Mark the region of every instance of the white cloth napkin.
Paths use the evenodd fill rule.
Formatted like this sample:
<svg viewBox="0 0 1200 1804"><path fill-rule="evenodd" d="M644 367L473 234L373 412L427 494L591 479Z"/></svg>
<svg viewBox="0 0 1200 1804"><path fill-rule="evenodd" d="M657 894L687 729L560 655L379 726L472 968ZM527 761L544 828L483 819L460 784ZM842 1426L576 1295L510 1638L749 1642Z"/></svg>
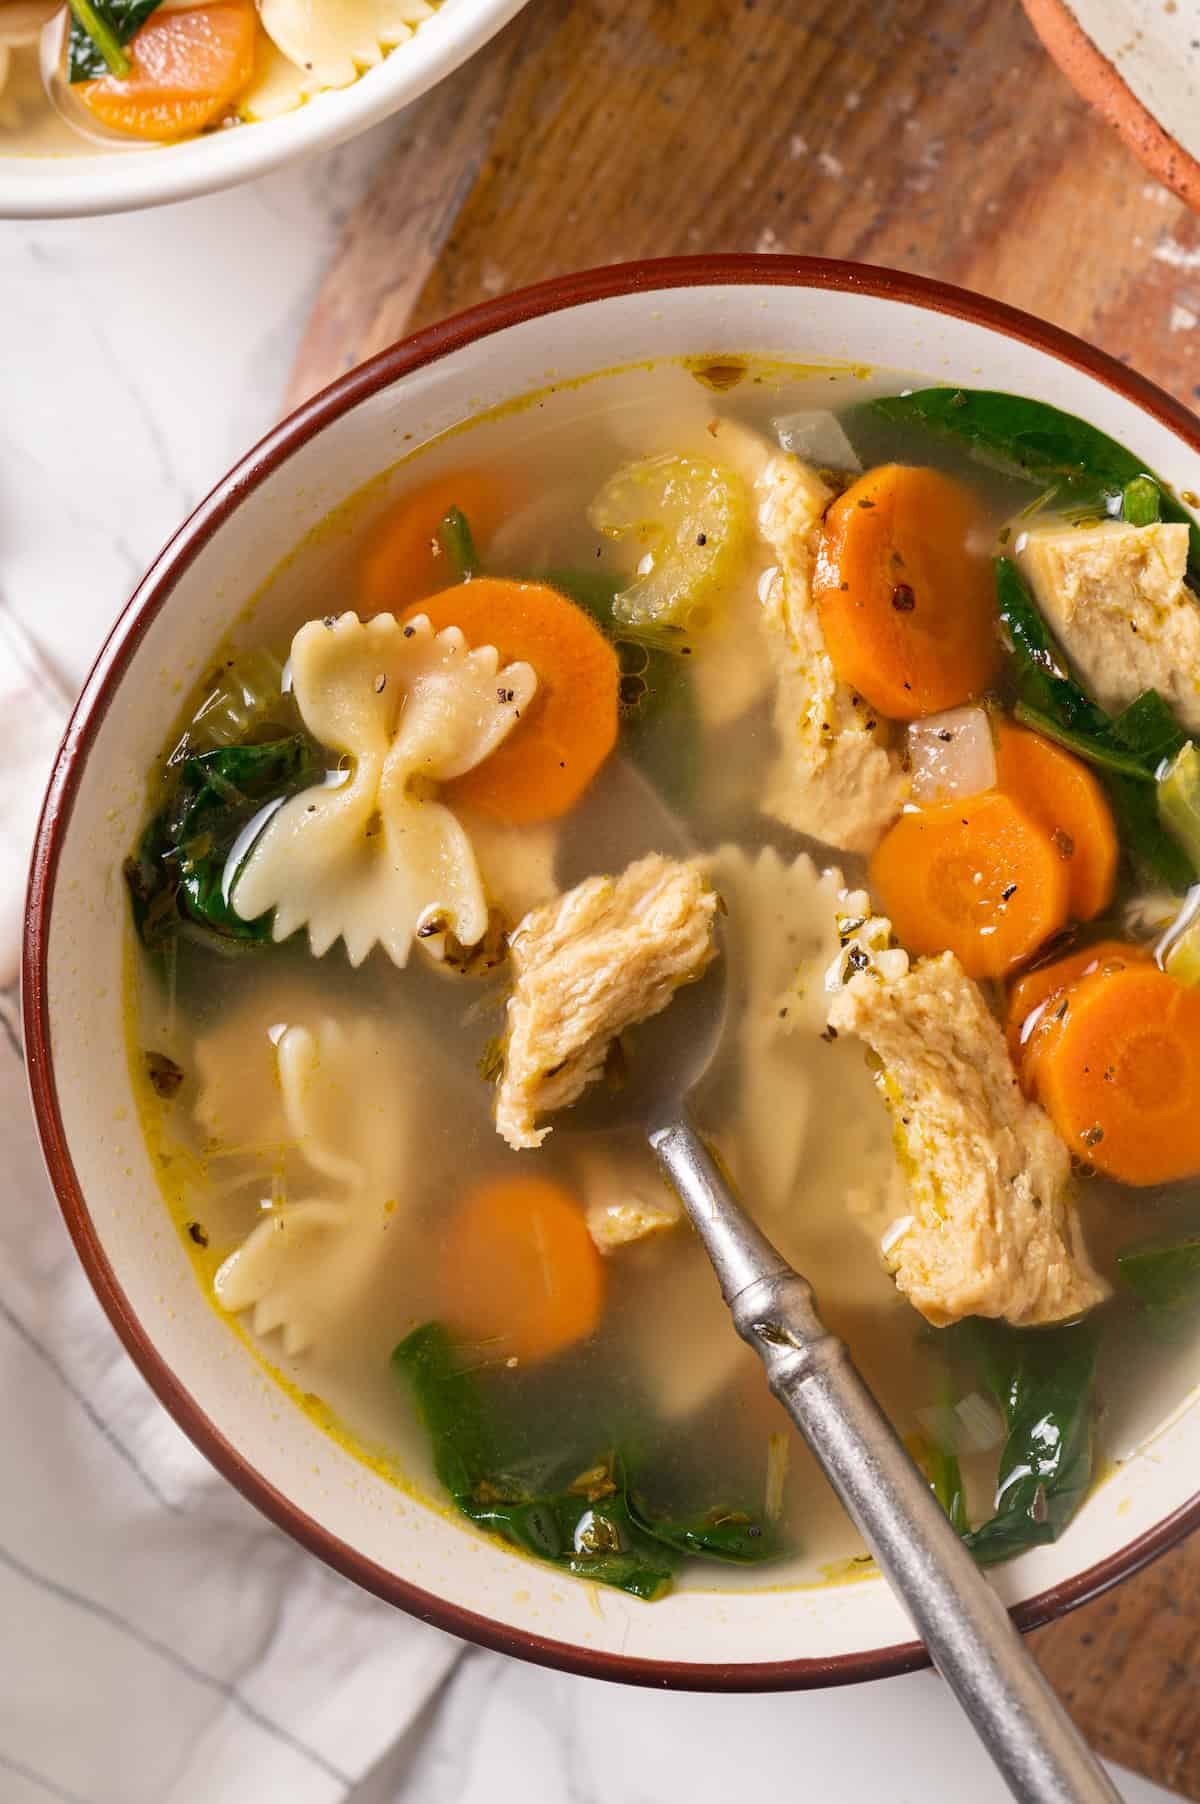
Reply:
<svg viewBox="0 0 1200 1804"><path fill-rule="evenodd" d="M15 992L9 986L0 997L0 1497L0 1799L15 1804L343 1804L410 1726L461 1656L462 1645L359 1592L293 1545L224 1482L179 1431L129 1362L78 1266L41 1165L22 1072ZM25 877L36 812L67 711L64 700L13 616L0 605L0 988L15 976Z"/></svg>

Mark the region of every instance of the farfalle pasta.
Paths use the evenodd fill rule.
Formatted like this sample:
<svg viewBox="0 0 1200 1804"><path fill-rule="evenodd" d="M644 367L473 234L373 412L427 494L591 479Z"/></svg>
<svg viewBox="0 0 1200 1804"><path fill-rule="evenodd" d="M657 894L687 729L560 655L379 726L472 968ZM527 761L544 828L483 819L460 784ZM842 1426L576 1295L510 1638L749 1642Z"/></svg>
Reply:
<svg viewBox="0 0 1200 1804"><path fill-rule="evenodd" d="M438 1057L414 1023L403 1033L365 1017L344 1022L327 1016L312 1025L296 1023L263 1031L243 1053L242 1066L254 1084L278 1095L285 1134L295 1159L297 1197L272 1195L264 1200L261 1218L241 1245L226 1257L214 1276L214 1292L221 1307L236 1315L247 1311L258 1336L279 1335L283 1353L294 1357L345 1331L346 1321L363 1302L393 1244L410 1229L414 1198L406 1177L422 1078L438 1066ZM209 1127L220 1124L229 1100L208 1091L198 1098L197 1112ZM211 1068L224 1062L225 1047L209 1046L205 1060Z"/></svg>
<svg viewBox="0 0 1200 1804"><path fill-rule="evenodd" d="M238 874L232 893L233 909L245 921L273 912L273 935L278 941L305 927L313 953L320 957L341 938L352 966L360 964L378 943L399 967L407 962L415 939L436 956L450 935L467 948L482 940L488 924L487 899L469 837L454 813L436 794L436 785L476 768L502 742L534 695L538 681L527 663L502 665L493 647L470 648L457 627L435 634L424 615L403 623L384 613L363 624L353 613L306 624L293 639L290 678L303 725L323 747L346 760L344 770L292 797L272 816Z"/></svg>
<svg viewBox="0 0 1200 1804"><path fill-rule="evenodd" d="M411 37L415 28L433 15L434 8L424 0L320 0L259 0L259 17L276 55L266 57L267 72L253 81L240 104L249 117L271 117L288 105L297 105L325 89L345 87Z"/></svg>

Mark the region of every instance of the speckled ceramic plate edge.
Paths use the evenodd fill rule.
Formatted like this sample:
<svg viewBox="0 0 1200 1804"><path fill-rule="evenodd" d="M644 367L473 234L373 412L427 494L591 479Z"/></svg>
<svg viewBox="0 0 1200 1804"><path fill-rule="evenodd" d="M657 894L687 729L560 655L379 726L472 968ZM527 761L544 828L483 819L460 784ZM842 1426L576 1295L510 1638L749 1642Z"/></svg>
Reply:
<svg viewBox="0 0 1200 1804"><path fill-rule="evenodd" d="M1102 51L1068 0L1021 0L1039 40L1077 91L1113 125L1129 148L1150 173L1180 196L1191 207L1200 211L1200 162L1190 154L1139 97L1115 63Z"/></svg>

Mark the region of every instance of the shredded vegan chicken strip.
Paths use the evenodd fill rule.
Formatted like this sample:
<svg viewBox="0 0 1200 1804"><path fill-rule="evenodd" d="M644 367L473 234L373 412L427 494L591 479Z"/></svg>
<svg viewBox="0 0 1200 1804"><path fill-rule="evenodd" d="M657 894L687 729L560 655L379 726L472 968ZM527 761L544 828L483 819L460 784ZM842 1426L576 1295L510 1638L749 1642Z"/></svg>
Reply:
<svg viewBox="0 0 1200 1804"><path fill-rule="evenodd" d="M796 457L777 450L739 424L722 421L717 432L718 450L734 459L754 486L759 536L775 560L760 586L759 621L778 680L775 715L779 747L768 781L764 810L794 829L842 849L870 853L901 810L910 786L899 749L891 744L891 728L838 677L826 647L811 588L825 511L835 494L819 473Z"/></svg>
<svg viewBox="0 0 1200 1804"><path fill-rule="evenodd" d="M1023 1096L999 1027L978 988L951 953L921 959L909 969L900 951L870 953L851 960L846 954L829 1011L829 1025L838 1033L859 1034L880 1061L879 1081L889 1108L912 1211L885 1235L885 1254L899 1288L930 1323L943 1326L968 1315L1000 1317L1017 1326L1050 1323L1082 1314L1104 1299L1108 1288L1092 1269L1069 1197L1070 1155L1041 1108Z"/></svg>
<svg viewBox="0 0 1200 1804"><path fill-rule="evenodd" d="M717 899L697 865L653 854L630 866L620 877L593 877L525 917L509 941L515 988L509 1002L505 1061L496 1101L497 1130L514 1149L540 1146L550 1128L535 1126L537 1118L569 1105L602 1073L610 1046L624 1030L663 1011L681 986L699 978L715 956L713 925Z"/></svg>

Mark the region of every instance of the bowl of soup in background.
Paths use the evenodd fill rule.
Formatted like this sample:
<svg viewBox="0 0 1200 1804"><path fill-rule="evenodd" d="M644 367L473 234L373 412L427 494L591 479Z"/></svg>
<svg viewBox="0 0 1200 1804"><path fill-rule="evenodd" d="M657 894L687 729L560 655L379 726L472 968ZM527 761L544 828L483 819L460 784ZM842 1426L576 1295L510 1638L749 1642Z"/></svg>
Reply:
<svg viewBox="0 0 1200 1804"><path fill-rule="evenodd" d="M1187 411L1134 373L1064 333L991 301L899 273L805 259L728 257L632 265L565 278L488 304L412 337L341 379L275 430L233 470L183 526L141 583L101 653L74 713L48 792L34 857L24 954L28 1061L38 1126L52 1180L84 1267L130 1355L175 1419L232 1483L319 1558L380 1596L467 1639L568 1670L636 1682L722 1689L803 1687L886 1676L924 1663L905 1616L881 1579L750 1590L686 1588L650 1606L516 1556L362 1462L284 1397L261 1363L211 1307L163 1208L124 1058L122 865L145 811L145 777L176 720L180 700L254 593L304 536L380 472L482 412L646 361L751 357L831 370L881 367L1049 400L1135 449L1178 492L1200 491L1200 427ZM1037 1626L1129 1574L1200 1522L1200 1411L1185 1406L1094 1492L1063 1538L995 1570L994 1581L1024 1627Z"/></svg>
<svg viewBox="0 0 1200 1804"><path fill-rule="evenodd" d="M407 39L346 87L324 90L289 112L172 143L142 144L131 142L101 149L64 128L50 149L20 151L20 133L0 133L0 218L58 218L115 213L191 198L254 178L319 149L332 148L405 107L458 68L520 11L527 0L447 0Z"/></svg>

